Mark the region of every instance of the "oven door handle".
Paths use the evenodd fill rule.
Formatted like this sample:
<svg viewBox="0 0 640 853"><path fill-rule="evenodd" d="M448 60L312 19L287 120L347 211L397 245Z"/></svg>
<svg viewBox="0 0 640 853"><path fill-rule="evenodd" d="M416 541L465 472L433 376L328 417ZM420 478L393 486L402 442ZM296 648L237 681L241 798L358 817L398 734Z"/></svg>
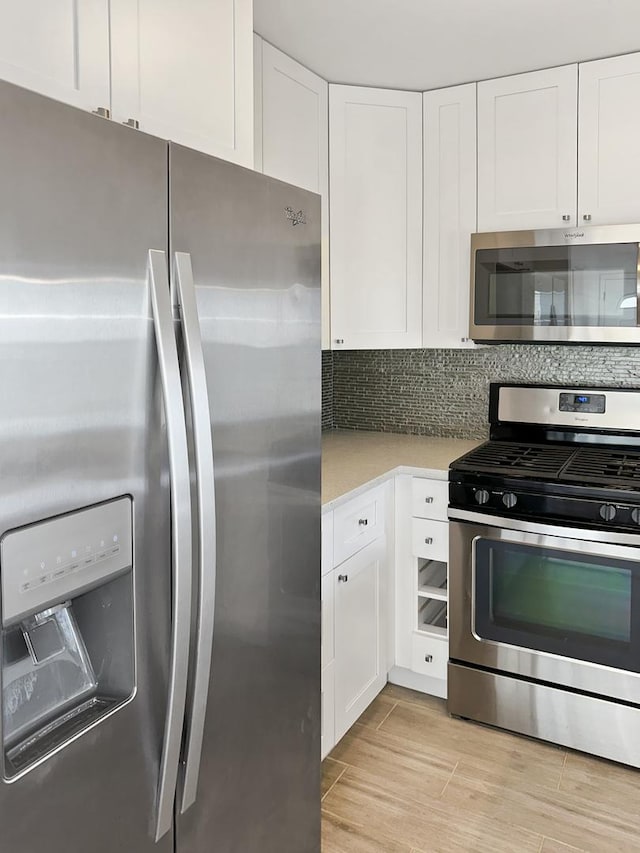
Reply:
<svg viewBox="0 0 640 853"><path fill-rule="evenodd" d="M579 528L557 524L543 523L519 519L502 517L449 507L448 516L450 521L472 524L536 536L547 536L597 544L628 546L640 548L640 533L625 533L597 529Z"/></svg>

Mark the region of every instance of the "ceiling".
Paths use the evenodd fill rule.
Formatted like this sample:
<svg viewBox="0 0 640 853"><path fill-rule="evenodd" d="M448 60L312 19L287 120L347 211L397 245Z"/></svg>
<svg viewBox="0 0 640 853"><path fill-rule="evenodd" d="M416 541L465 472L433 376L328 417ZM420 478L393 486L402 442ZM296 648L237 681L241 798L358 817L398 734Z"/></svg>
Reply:
<svg viewBox="0 0 640 853"><path fill-rule="evenodd" d="M268 41L331 82L415 90L423 90L640 50L640 0L254 0L254 29Z"/></svg>

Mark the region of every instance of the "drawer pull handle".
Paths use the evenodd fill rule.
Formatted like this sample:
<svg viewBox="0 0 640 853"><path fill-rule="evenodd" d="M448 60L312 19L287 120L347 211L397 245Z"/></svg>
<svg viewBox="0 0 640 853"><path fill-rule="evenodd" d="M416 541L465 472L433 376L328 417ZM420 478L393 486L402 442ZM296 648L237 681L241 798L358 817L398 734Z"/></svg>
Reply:
<svg viewBox="0 0 640 853"><path fill-rule="evenodd" d="M348 575L344 574L339 574L338 577L338 581L341 582L348 582Z"/></svg>
<svg viewBox="0 0 640 853"><path fill-rule="evenodd" d="M431 497L425 497L425 503L430 504L432 504L434 500L434 498L430 496Z"/></svg>
<svg viewBox="0 0 640 853"><path fill-rule="evenodd" d="M430 663L433 661L433 657L431 654L427 654L424 659L426 663Z"/></svg>
<svg viewBox="0 0 640 853"><path fill-rule="evenodd" d="M358 524L362 526L367 526L368 524L368 519L364 518L360 518L358 521Z"/></svg>
<svg viewBox="0 0 640 853"><path fill-rule="evenodd" d="M428 537L426 538L425 539L425 544L429 545L433 544L433 539L432 537Z"/></svg>

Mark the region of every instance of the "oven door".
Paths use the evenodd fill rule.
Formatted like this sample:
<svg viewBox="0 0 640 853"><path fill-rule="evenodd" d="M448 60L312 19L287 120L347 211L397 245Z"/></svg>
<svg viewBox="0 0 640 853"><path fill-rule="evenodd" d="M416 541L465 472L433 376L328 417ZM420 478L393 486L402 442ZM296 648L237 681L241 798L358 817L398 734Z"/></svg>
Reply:
<svg viewBox="0 0 640 853"><path fill-rule="evenodd" d="M640 703L640 535L609 533L503 519L462 511L450 511L449 627L450 659L594 694Z"/></svg>

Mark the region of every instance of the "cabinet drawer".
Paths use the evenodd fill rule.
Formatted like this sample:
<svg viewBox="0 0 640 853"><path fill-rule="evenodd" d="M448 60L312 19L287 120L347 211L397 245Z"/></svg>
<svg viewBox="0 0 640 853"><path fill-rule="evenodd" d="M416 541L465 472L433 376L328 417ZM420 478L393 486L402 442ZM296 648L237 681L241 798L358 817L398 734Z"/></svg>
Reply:
<svg viewBox="0 0 640 853"><path fill-rule="evenodd" d="M321 517L321 573L323 576L333 568L333 512L326 512Z"/></svg>
<svg viewBox="0 0 640 853"><path fill-rule="evenodd" d="M322 609L321 636L321 655L323 667L333 660L334 656L334 579L333 574L327 574L322 577L321 588L321 605Z"/></svg>
<svg viewBox="0 0 640 853"><path fill-rule="evenodd" d="M413 477L412 482L412 515L416 517L447 521L448 496L448 481L431 480Z"/></svg>
<svg viewBox="0 0 640 853"><path fill-rule="evenodd" d="M412 552L414 556L448 563L449 527L447 522L413 518L412 523Z"/></svg>
<svg viewBox="0 0 640 853"><path fill-rule="evenodd" d="M448 656L448 639L424 636L414 632L412 639L412 661L411 668L413 672L441 679L446 679Z"/></svg>
<svg viewBox="0 0 640 853"><path fill-rule="evenodd" d="M384 526L385 492L384 487L371 490L334 511L334 564L337 566L349 557L379 537L384 533Z"/></svg>

